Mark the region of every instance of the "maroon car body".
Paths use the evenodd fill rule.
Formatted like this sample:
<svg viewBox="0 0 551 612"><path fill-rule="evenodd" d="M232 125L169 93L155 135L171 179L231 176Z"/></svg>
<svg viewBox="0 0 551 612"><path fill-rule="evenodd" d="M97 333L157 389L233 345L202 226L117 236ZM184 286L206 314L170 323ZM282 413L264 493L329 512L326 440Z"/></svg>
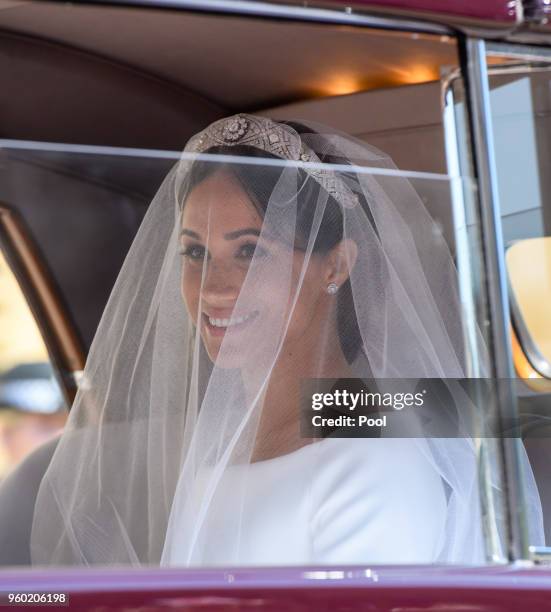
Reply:
<svg viewBox="0 0 551 612"><path fill-rule="evenodd" d="M522 4L514 0L486 0L482 2L475 0L452 0L448 1L434 0L378 0L372 1L368 0L360 1L367 7L378 7L400 9L398 10L416 12L420 17L425 11L441 18L446 16L451 17L463 17L475 20L483 20L494 24L503 23L514 23L522 20ZM538 4L546 6L549 11L549 5L543 0L539 0Z"/></svg>
<svg viewBox="0 0 551 612"><path fill-rule="evenodd" d="M551 609L551 572L540 567L458 568L414 566L410 567L378 567L310 568L215 570L125 570L9 571L2 574L2 588L4 595L9 592L36 592L69 593L69 606L81 610L183 610L190 612L241 610L258 610L264 612L294 611L339 612L364 611L374 612L409 611L464 611L475 612L532 610L543 611Z"/></svg>

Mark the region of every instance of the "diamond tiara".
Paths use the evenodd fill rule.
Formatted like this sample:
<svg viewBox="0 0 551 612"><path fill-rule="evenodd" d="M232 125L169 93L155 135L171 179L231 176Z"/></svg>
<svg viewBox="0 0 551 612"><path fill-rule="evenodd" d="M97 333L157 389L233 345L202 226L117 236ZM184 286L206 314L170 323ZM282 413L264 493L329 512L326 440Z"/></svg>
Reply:
<svg viewBox="0 0 551 612"><path fill-rule="evenodd" d="M316 154L288 127L277 123L267 118L242 114L220 120L210 125L207 129L193 137L186 148L187 152L201 153L215 146L226 146L245 145L261 149L282 159L296 162L307 173L322 186L324 190L328 193L345 208L352 208L358 204L358 197L339 177L334 171L324 165Z"/></svg>

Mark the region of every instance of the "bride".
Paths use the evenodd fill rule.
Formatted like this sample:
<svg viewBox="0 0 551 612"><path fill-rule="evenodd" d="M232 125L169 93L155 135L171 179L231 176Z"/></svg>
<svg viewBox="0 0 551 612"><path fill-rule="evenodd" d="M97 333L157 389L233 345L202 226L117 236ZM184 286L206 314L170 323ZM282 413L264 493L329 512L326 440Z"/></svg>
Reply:
<svg viewBox="0 0 551 612"><path fill-rule="evenodd" d="M30 541L33 564L154 564L184 566L286 565L449 562L482 563L484 554L474 446L470 438L434 439L412 430L411 437L340 437L338 430L321 439L305 429L302 405L308 380L323 389L328 381L405 379L448 378L465 378L467 370L455 269L444 240L414 190L382 152L334 130L240 114L217 122L192 138L153 201L125 261L97 331L68 424L40 486Z"/></svg>

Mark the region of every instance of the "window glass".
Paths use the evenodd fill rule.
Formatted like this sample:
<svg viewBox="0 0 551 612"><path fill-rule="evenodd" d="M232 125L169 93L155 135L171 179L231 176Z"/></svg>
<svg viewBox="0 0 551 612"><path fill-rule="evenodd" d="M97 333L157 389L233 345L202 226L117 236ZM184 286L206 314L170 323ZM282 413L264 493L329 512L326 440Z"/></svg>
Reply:
<svg viewBox="0 0 551 612"><path fill-rule="evenodd" d="M467 165L461 166L447 144L441 77L458 67L455 42L451 37L192 15L187 22L174 12L167 27L188 26L188 50L177 60L169 40L181 40L181 27L158 43L164 46L146 70L187 80L180 84L221 103L217 118L247 109L221 125L206 121L202 103L180 107L200 138L182 155L186 140L167 118L163 149L150 146L150 113L127 105L112 93L113 104L92 104L68 136L66 125L47 142L3 141L0 195L28 222L89 355L69 421L54 454L40 455L30 496L33 513L0 513L4 564L69 565L256 566L437 563L482 564L488 557L488 533L500 540L501 484L491 477L482 496L476 486L481 446L473 443L483 408L457 380L481 378L487 370L485 293L474 185ZM366 430L357 432L351 409L330 403L343 388L367 400ZM20 472L0 494L0 510L27 484L28 472ZM266 41L296 40L297 45L274 57ZM307 403L304 381L324 396L325 407ZM78 136L100 123L105 145ZM220 46L207 70L201 65L213 40ZM256 37L260 54L252 63L247 33ZM98 121L91 107L114 112L110 120ZM331 48L326 65L312 49ZM37 488L48 464L50 487ZM311 434L318 409L322 436ZM17 532L9 532L10 521L19 521ZM415 397L425 412L408 405ZM457 111L455 129L465 131Z"/></svg>
<svg viewBox="0 0 551 612"><path fill-rule="evenodd" d="M232 564L239 565L307 564L313 546L321 564L450 562L482 563L486 553L477 488L463 486L475 477L478 457L469 439L475 434L469 398L452 380L472 376L474 364L484 368L483 332L477 321L473 287L458 279L457 262L471 266L462 246L464 228L457 223L458 209L473 197L471 182L438 169L398 169L389 155L332 127L322 140L303 135L304 152L268 163L245 149L224 162L212 153L193 161L197 152L165 153L163 163L174 166L161 184L130 250L100 324L82 378L72 417L49 468L56 498L68 504L61 514L50 496L39 496L32 537L67 539L66 516L91 516L97 495L109 490L109 504L115 505L119 519L111 524L110 506L100 506L93 525L110 524L109 542L86 521L80 546L90 546L89 529L94 529L94 545L85 553L97 563L126 562L135 555L143 562L173 565ZM380 384L391 404L366 405L365 428L352 421L339 421L327 405L316 420L313 405L298 413L304 378L323 389L328 375L338 374L336 382L358 397ZM63 159L56 150L56 167L123 169L126 178L142 168L149 152L65 146ZM93 282L95 269L78 268L83 244L103 243L102 228L109 218L91 207L77 249L70 240L56 246L72 263L81 283ZM222 129L231 136L267 125L266 139L257 141L261 153L271 152L286 135L292 140L305 125L269 124L265 117L241 115ZM279 375L272 364L282 359L283 379L279 391L280 418L268 423L260 404L242 393ZM454 525L456 494L469 490L470 498L462 501L471 540ZM68 542L52 557L36 559L38 563L70 564L77 561ZM159 527L154 536L143 540L141 509L149 508ZM323 165L318 161L332 140L345 152ZM428 394L422 415L403 402L404 397ZM375 451L379 453L367 481L362 456ZM185 519L196 503L205 504L204 520ZM199 549L180 539L184 519ZM208 476L216 495L204 499L201 478ZM211 476L212 448L226 468ZM387 510L365 523L374 499ZM344 380L353 376L368 383L354 392ZM332 482L334 468L350 474L341 486ZM217 539L222 519L230 531L223 547ZM398 541L415 535L416 543L404 552ZM306 513L293 515L298 490ZM407 476L393 461L409 456ZM294 548L277 546L296 530ZM313 460L320 447L329 453L320 466ZM96 266L113 265L106 248ZM159 499L172 498L173 520ZM419 519L429 511L434 516L419 532ZM461 469L451 471L445 456L454 457ZM285 479L283 488L264 487L274 479ZM368 545L380 531L388 535L376 545ZM242 480L243 456L252 476ZM279 342L295 347L279 356ZM36 154L31 150L18 150L18 159ZM410 519L404 525L403 508L408 506ZM458 553L457 538L469 543ZM427 96L438 95L438 88L429 86ZM47 163L49 154L43 145L40 156ZM235 343L224 335L236 329ZM356 514L345 519L348 504ZM179 452L195 439L183 458ZM321 445L307 448L312 437ZM241 312L228 313L228 303ZM421 379L439 379L440 386ZM151 443L156 450L142 455ZM255 421L255 434L246 429ZM377 491L372 498L366 483Z"/></svg>
<svg viewBox="0 0 551 612"><path fill-rule="evenodd" d="M60 432L66 419L66 411L63 398L52 370L46 348L36 323L19 286L0 250L0 479L2 479L35 448Z"/></svg>
<svg viewBox="0 0 551 612"><path fill-rule="evenodd" d="M532 66L525 60L501 52L498 58L489 57L493 63L497 58L501 64L490 66L490 93L491 117L497 169L497 179L511 312L511 327L513 358L518 380L516 386L524 443L537 483L543 507L543 516L547 544L551 543L551 481L548 470L551 448L548 423L551 412L551 313L549 307L551 292L551 208L550 204L551 186L547 169L551 161L551 127L550 66L540 62Z"/></svg>

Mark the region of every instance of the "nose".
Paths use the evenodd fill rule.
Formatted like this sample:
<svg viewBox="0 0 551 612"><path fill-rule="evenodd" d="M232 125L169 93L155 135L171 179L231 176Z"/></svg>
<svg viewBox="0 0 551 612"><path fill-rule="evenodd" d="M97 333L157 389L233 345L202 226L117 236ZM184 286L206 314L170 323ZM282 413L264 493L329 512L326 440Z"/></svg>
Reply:
<svg viewBox="0 0 551 612"><path fill-rule="evenodd" d="M201 294L204 301L208 304L214 306L224 306L233 305L238 297L241 284L240 276L236 270L226 263L212 259L207 265L201 289Z"/></svg>

